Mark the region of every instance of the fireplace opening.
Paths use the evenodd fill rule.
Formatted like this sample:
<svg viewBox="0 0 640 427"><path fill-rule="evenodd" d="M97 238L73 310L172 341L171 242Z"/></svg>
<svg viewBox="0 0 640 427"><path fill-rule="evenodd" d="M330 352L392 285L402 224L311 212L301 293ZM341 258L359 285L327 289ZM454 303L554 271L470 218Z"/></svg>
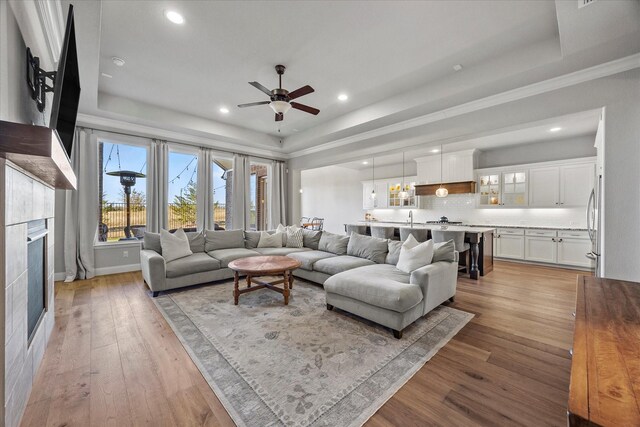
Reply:
<svg viewBox="0 0 640 427"><path fill-rule="evenodd" d="M46 255L47 249L46 238L48 231L45 219L28 222L27 231L27 256L28 264L27 273L28 277L27 300L27 309L28 327L27 331L28 341L30 343L43 317L46 310L47 270L47 262Z"/></svg>

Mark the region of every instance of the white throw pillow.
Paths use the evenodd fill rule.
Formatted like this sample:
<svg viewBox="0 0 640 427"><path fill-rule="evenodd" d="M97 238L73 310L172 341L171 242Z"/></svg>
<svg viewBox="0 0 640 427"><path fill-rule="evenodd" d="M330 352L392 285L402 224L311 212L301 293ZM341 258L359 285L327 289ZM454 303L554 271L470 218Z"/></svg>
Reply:
<svg viewBox="0 0 640 427"><path fill-rule="evenodd" d="M303 248L303 229L298 227L291 226L287 228L286 237L286 248Z"/></svg>
<svg viewBox="0 0 640 427"><path fill-rule="evenodd" d="M281 245L286 246L287 242L287 232L289 228L289 227L279 224L276 229L275 232L278 233L282 233L282 237L283 241Z"/></svg>
<svg viewBox="0 0 640 427"><path fill-rule="evenodd" d="M415 270L424 266L431 264L434 251L433 240L429 240L420 244L411 234L407 239L403 244L400 251L399 260L396 267L403 272L410 273Z"/></svg>
<svg viewBox="0 0 640 427"><path fill-rule="evenodd" d="M260 248L278 248L282 247L283 241L283 233L277 232L274 234L270 234L265 231L260 231L260 238L257 247Z"/></svg>
<svg viewBox="0 0 640 427"><path fill-rule="evenodd" d="M160 241L162 249L162 255L167 263L168 262L191 255L193 253L190 248L189 240L183 229L181 228L170 234L167 230L162 229L160 233Z"/></svg>

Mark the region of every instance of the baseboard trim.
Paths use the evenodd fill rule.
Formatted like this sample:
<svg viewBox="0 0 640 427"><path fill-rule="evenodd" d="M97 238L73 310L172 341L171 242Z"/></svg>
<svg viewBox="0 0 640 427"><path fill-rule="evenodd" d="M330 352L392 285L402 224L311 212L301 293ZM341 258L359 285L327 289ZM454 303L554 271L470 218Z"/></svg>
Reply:
<svg viewBox="0 0 640 427"><path fill-rule="evenodd" d="M95 268L95 276L100 276L127 272L140 271L141 267L140 263L135 264L121 265L109 267Z"/></svg>
<svg viewBox="0 0 640 427"><path fill-rule="evenodd" d="M511 262L520 264L524 264L547 267L567 269L588 272L593 272L590 268L582 266L577 266L569 265L554 263L547 263L527 260L507 258L495 257L494 255L494 260L501 261Z"/></svg>
<svg viewBox="0 0 640 427"><path fill-rule="evenodd" d="M66 273L64 272L58 272L54 273L54 281L64 281L64 280L66 277Z"/></svg>

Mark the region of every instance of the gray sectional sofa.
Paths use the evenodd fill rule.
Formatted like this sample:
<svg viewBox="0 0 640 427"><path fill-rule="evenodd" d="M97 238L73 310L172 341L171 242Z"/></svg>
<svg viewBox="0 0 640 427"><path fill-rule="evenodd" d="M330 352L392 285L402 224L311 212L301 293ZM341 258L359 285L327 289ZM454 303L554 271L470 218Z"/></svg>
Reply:
<svg viewBox="0 0 640 427"><path fill-rule="evenodd" d="M436 245L433 262L408 274L396 268L402 242L359 235L344 236L325 232L304 230L303 248L258 248L259 232L245 232L241 230L227 231L207 231L203 233L188 233L192 255L168 262L163 259L159 234L145 233L141 259L142 274L154 297L162 291L233 278L233 271L227 267L230 261L241 258L264 255L282 255L291 257L301 262L301 267L292 273L296 276L323 285L326 293L327 309L338 308L391 328L397 338L401 338L403 329L439 305L455 297L458 259L452 242Z"/></svg>

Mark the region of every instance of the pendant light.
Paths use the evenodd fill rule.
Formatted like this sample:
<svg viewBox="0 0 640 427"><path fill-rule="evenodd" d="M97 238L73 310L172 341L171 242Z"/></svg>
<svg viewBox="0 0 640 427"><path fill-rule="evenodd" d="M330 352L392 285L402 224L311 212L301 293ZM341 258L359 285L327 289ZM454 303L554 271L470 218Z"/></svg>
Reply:
<svg viewBox="0 0 640 427"><path fill-rule="evenodd" d="M402 176L402 185L401 190L398 194L399 199L405 199L408 197L408 193L405 189L404 179L405 177L405 154L403 151L402 156L402 171L403 169Z"/></svg>
<svg viewBox="0 0 640 427"><path fill-rule="evenodd" d="M371 197L374 201L376 199L375 184L375 158L372 158L372 188Z"/></svg>
<svg viewBox="0 0 640 427"><path fill-rule="evenodd" d="M441 181L440 186L436 191L435 193L437 197L442 198L447 197L448 193L448 191L445 187L444 188L442 183L443 179L443 153L442 144L441 147L440 151L441 163Z"/></svg>

